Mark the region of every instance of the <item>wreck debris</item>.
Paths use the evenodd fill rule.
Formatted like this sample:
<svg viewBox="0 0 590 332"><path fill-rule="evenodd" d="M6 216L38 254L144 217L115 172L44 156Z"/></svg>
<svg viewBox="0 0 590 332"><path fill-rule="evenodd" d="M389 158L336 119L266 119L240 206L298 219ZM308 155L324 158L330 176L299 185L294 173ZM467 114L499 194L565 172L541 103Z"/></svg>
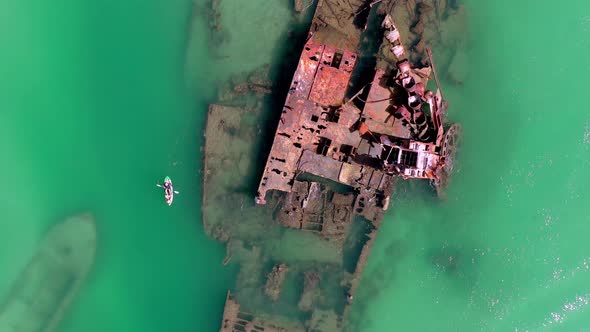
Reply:
<svg viewBox="0 0 590 332"><path fill-rule="evenodd" d="M466 26L466 14L462 5L457 1L435 0L423 0L419 1L409 0L383 0L379 8L379 12L384 15L389 14L398 25L402 40L409 52L408 59L413 66L428 65L428 58L426 52L427 46L438 50L437 58L446 70L443 75L452 82L460 83L463 73L460 65L451 66L452 61L463 61L464 37ZM387 59L389 51L384 44L380 52L382 59Z"/></svg>
<svg viewBox="0 0 590 332"><path fill-rule="evenodd" d="M281 290L283 284L285 280L286 275L288 271L288 268L286 264L280 264L274 266L267 276L267 280L265 288L265 294L271 298L274 301L278 300Z"/></svg>
<svg viewBox="0 0 590 332"><path fill-rule="evenodd" d="M365 0L319 0L318 5L313 20L311 24L310 33L318 44L329 44L336 48L355 50L359 43L362 31L362 27L356 26L354 20L359 13L365 12L368 7Z"/></svg>
<svg viewBox="0 0 590 332"><path fill-rule="evenodd" d="M281 327L274 323L258 317L253 314L241 311L239 305L232 294L228 291L225 304L220 332L269 332L303 332L303 329L296 326Z"/></svg>
<svg viewBox="0 0 590 332"><path fill-rule="evenodd" d="M304 47L299 66L296 70L266 167L258 191L257 202L264 205L267 190L292 191L296 175L302 172L311 174L350 186L357 189L358 200L354 204L355 214L366 215L371 219L379 218L382 212L374 211L374 207L383 210L383 203L390 193L392 176L374 167L368 167L373 160L369 154L373 144L369 140L365 140L355 127L364 122L360 110L350 103L341 107L357 57L355 53L345 50L339 50L327 45L317 44L312 37Z"/></svg>
<svg viewBox="0 0 590 332"><path fill-rule="evenodd" d="M207 21L209 28L209 39L212 44L216 46L220 46L221 45L229 40L229 34L224 28L222 24L221 10L220 6L221 4L221 0L211 0L205 4L199 5L195 3L193 10L193 15L198 15L203 17ZM223 57L222 55L218 54L212 52L214 57ZM214 48L210 48L210 52L214 50Z"/></svg>
<svg viewBox="0 0 590 332"><path fill-rule="evenodd" d="M313 5L314 1L317 1L315 0L293 0L294 2L294 8L295 12L300 13L304 11Z"/></svg>
<svg viewBox="0 0 590 332"><path fill-rule="evenodd" d="M394 26L393 20L390 15L387 15L382 23L382 27L386 30L385 34L385 38L390 42L391 46L391 51L396 58L401 58L405 56L405 50L400 38L401 36L399 31L395 25Z"/></svg>
<svg viewBox="0 0 590 332"><path fill-rule="evenodd" d="M345 103L344 98L350 91L350 78L358 59L356 48L348 49L318 40L312 31L304 47L287 96L275 137L258 190L256 203L265 204L268 190L288 193L282 202L277 221L285 226L317 233L330 240L342 240L354 213L373 222L374 229L369 235L369 240L363 247L354 272L345 284L347 303L352 301L383 213L389 206L394 177L427 179L437 186L445 185L450 171L445 159L451 156L442 147L443 142L453 145L455 136L446 136L443 121L446 106L433 64L422 66L412 66L393 18L387 14L383 20L384 38L394 62L394 69L376 69L373 81L367 87L365 103ZM301 173L343 185L350 189L346 194L334 193L325 184L315 181L301 181ZM438 87L436 92L426 90L429 78L433 71ZM420 12L427 8L420 5Z"/></svg>
<svg viewBox="0 0 590 332"><path fill-rule="evenodd" d="M298 174L307 173L351 187L355 195L353 212L373 220L381 219L393 187L393 177L400 176L404 178L437 179L437 168L441 166L440 146L436 140L444 135L443 124L440 120L443 102L440 88L436 94L425 90L432 67L414 68L410 65L398 31L391 16L386 15L382 25L393 54L397 59L396 65L397 69L392 80L387 80L385 70L377 70L364 107L358 108L354 104L344 103L344 97L348 91L350 75L357 61L357 53L316 42L314 36L310 37L304 48L287 97L275 138L259 187L256 199L257 204L266 204L266 191L275 190L286 192L301 191L301 184L296 182ZM291 202L292 210L286 215L294 217L300 208L296 202ZM302 223L295 218L286 222L292 226ZM430 117L423 107L426 103L430 106Z"/></svg>
<svg viewBox="0 0 590 332"><path fill-rule="evenodd" d="M283 105L272 145L259 183L255 202L268 206L255 208L252 201L244 203L241 179L253 174L251 155L243 148L262 132L247 126L250 109L213 105L207 127L205 180L204 221L208 233L228 242L227 263L231 257L241 265L234 296L228 293L221 331L340 331L344 326L385 211L391 206L394 183L398 178L427 180L434 184L441 197L452 169L461 127L445 123L446 106L433 62L428 58L430 41L435 40L432 27L444 23L441 18L454 10L445 0L432 6L413 1L320 0ZM384 33L379 52L370 66L364 65L361 44L366 25L356 23L357 17L369 12L377 17L376 29ZM264 78L261 84L243 76L224 91L222 101L231 105L236 98L253 94L260 99L276 88ZM297 247L300 262L295 263L281 255L279 247ZM292 285L294 279L304 283L300 296L281 292L285 284L288 290L302 286ZM213 201L226 203L229 210L223 212L207 207ZM305 4L313 1L294 0L294 9L306 10ZM319 248L329 248L331 257L321 261ZM435 92L427 89L432 74L438 83ZM357 84L354 74L360 70L368 78ZM241 312L236 298L246 305L251 313ZM283 321L286 316L299 322L291 325ZM344 243L359 243L350 251ZM407 19L399 20L399 15L407 15ZM433 14L440 22L432 21Z"/></svg>
<svg viewBox="0 0 590 332"><path fill-rule="evenodd" d="M377 221L373 223L375 228L368 234L369 239L362 248L362 250L357 262L354 272L347 279L343 280L344 286L348 289L347 294L347 298L348 304L351 304L353 300L357 290L360 283L362 272L365 268L368 262L368 258L371 250L373 246L381 221ZM350 309L350 305L347 305L345 309L344 317L348 317L348 312Z"/></svg>
<svg viewBox="0 0 590 332"><path fill-rule="evenodd" d="M340 329L341 321L340 317L332 310L314 310L310 319L307 323L307 327L309 332L337 331Z"/></svg>
<svg viewBox="0 0 590 332"><path fill-rule="evenodd" d="M219 87L218 96L219 102L229 102L238 98L252 94L259 98L261 98L272 93L273 86L269 76L270 67L266 65L257 69L251 73L241 73L233 75L229 80Z"/></svg>
<svg viewBox="0 0 590 332"><path fill-rule="evenodd" d="M297 13L302 12L304 7L303 0L294 0L294 8Z"/></svg>
<svg viewBox="0 0 590 332"><path fill-rule="evenodd" d="M442 165L437 170L437 178L435 183L438 195L444 198L445 196L444 188L446 188L454 167L454 160L456 159L457 151L460 145L462 136L461 134L462 130L459 124L455 123L446 131L441 144Z"/></svg>
<svg viewBox="0 0 590 332"><path fill-rule="evenodd" d="M302 294L300 299L298 303L298 308L302 311L306 312L311 311L313 307L313 303L319 298L320 294L319 288L320 276L317 272L313 271L305 271L304 274L304 286Z"/></svg>
<svg viewBox="0 0 590 332"><path fill-rule="evenodd" d="M219 105L211 105L208 114L208 121L205 135L209 143L218 140L229 142L236 140L230 133L233 128L237 129L240 122L240 114L233 109ZM220 150L216 145L206 143L204 153L205 157L204 164L204 187L209 188L218 188L223 185L222 179L216 176L216 172L220 170L225 160L225 151ZM203 224L207 233L219 241L224 242L230 238L230 234L220 225L216 225L209 223L207 219L213 213L208 213L207 209L212 200L222 199L222 194L211 190L208 190L203 192ZM227 148L232 148L230 144Z"/></svg>
<svg viewBox="0 0 590 332"><path fill-rule="evenodd" d="M353 205L354 195L348 194L334 193L324 184L316 182L299 181L295 181L293 188L294 190L286 195L282 202L280 211L277 217L277 221L286 227L293 228L316 233L325 238L335 241L343 241L345 237L348 224L352 221L353 213Z"/></svg>
<svg viewBox="0 0 590 332"><path fill-rule="evenodd" d="M225 243L235 237L233 233L240 233L236 225L242 225L236 222L241 219L258 219L265 220L270 212L263 209L249 209L245 207L254 205L248 194L243 189L254 175L255 149L259 130L256 125L249 125L258 114L256 110L246 108L214 104L209 107L205 138L203 169L203 179L202 212L204 229L207 235L221 242ZM253 232L257 230L253 225L243 225ZM226 210L220 210L218 204L223 204ZM259 225L261 231L265 226Z"/></svg>

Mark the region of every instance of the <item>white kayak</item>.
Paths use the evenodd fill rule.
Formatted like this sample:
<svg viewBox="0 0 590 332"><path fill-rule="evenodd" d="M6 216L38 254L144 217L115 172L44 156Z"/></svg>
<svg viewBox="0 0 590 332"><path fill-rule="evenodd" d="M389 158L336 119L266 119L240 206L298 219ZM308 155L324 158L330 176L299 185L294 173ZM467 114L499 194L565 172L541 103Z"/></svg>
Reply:
<svg viewBox="0 0 590 332"><path fill-rule="evenodd" d="M165 192L165 201L168 205L169 206L173 203L174 195L175 194L179 194L179 192L174 190L172 182L169 176L166 176L164 180L164 185L157 184L158 187L164 188Z"/></svg>

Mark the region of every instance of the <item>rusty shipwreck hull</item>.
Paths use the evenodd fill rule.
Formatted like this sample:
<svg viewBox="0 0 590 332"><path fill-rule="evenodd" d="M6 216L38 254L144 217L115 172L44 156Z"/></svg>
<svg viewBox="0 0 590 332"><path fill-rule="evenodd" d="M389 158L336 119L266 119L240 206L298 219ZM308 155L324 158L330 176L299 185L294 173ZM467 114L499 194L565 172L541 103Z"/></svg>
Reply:
<svg viewBox="0 0 590 332"><path fill-rule="evenodd" d="M352 270L343 272L342 263L334 269L343 275L336 283L344 302L341 308L329 310L314 306L325 290L319 276L332 272L319 264L304 271L289 268L277 261L261 286L268 301L281 302L280 294L287 273L303 273L305 282L297 313L310 317L304 322L291 320L271 314L242 311L237 297L228 292L221 328L221 332L240 331L339 331L343 329L371 249L385 212L389 208L394 184L398 178L430 180L437 188L444 188L452 169L454 149L460 131L457 125L450 126L444 122L447 105L437 80L434 92L427 89L429 81L436 73L431 56L428 63L412 61L407 50L402 42L403 36L391 15L371 13L378 16L382 35L381 51L375 68L371 69L372 80L359 86L353 79L361 61L361 37L367 25L360 27L353 22L358 14L372 9L375 1L351 0L319 0L312 24L290 85L277 127L255 198L257 205L271 205L274 222L288 228L317 235L317 241L329 242L341 250L357 216L365 219L370 228ZM222 121L221 107L211 108L207 131L216 132L228 126L239 127L239 120L231 117ZM231 238L220 226L217 237L226 241ZM205 155L215 155L213 149Z"/></svg>
<svg viewBox="0 0 590 332"><path fill-rule="evenodd" d="M354 212L373 221L381 218L383 210L387 209L394 177L427 179L437 183L445 164L445 156L441 154L445 133L442 117L446 108L440 89L435 92L424 90L433 71L431 66L416 68L410 65L398 31L391 16L386 15L382 24L391 52L397 59L394 68L389 70L377 69L372 82L358 91L350 100L345 100L345 96L352 93L350 79L358 59L356 52L317 41L311 31L293 78L257 193L256 200L257 204L265 204L267 192L273 190L291 193L299 175L307 173L351 187L355 192ZM366 101L354 102L361 95L366 95Z"/></svg>

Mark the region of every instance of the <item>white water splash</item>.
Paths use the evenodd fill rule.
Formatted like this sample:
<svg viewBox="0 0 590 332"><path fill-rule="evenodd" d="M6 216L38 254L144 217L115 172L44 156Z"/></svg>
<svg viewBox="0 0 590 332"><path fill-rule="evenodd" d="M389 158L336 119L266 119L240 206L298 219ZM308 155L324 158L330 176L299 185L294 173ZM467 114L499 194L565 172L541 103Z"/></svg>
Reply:
<svg viewBox="0 0 590 332"><path fill-rule="evenodd" d="M574 299L563 304L560 309L551 312L542 325L545 327L548 327L554 324L562 323L566 319L570 313L578 311L587 306L590 302L590 294L585 294L583 295L577 295Z"/></svg>
<svg viewBox="0 0 590 332"><path fill-rule="evenodd" d="M581 273L586 273L590 272L590 257L582 259L580 263L569 269L565 270L558 266L556 266L552 273L551 277L545 281L544 288L550 288L556 283L560 281L564 281L568 279L572 278ZM561 259L557 258L556 265L560 264L560 260Z"/></svg>

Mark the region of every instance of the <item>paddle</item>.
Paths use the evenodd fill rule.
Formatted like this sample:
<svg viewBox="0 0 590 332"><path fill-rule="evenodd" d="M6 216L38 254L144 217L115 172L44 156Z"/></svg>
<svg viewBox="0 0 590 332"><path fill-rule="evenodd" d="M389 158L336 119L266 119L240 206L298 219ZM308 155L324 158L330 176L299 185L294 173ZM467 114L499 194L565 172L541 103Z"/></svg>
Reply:
<svg viewBox="0 0 590 332"><path fill-rule="evenodd" d="M162 188L164 187L158 183L157 182L156 186ZM174 194L181 194L177 191L174 191Z"/></svg>

